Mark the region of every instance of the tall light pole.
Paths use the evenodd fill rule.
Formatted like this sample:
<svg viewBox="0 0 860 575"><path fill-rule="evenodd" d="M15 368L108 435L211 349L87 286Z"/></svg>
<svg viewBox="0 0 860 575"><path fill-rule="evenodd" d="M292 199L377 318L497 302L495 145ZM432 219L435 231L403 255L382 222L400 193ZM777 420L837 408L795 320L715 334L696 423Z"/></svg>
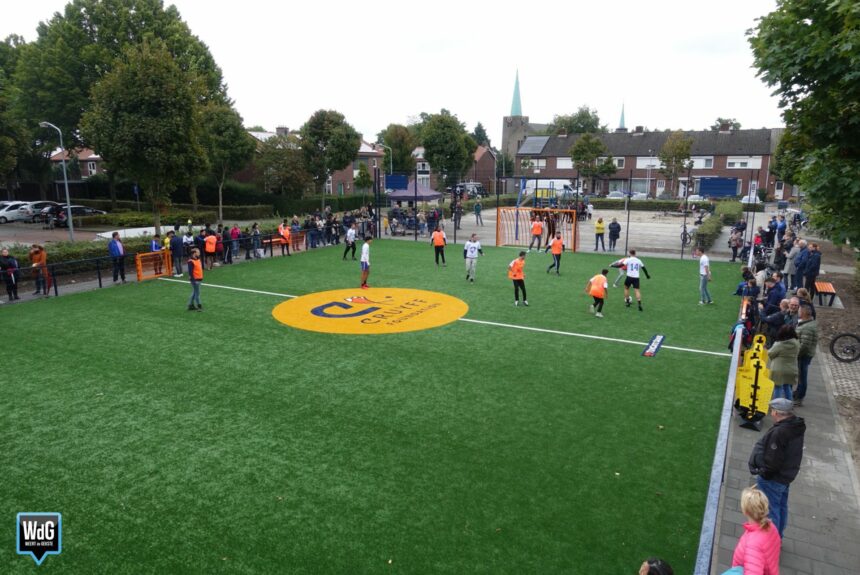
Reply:
<svg viewBox="0 0 860 575"><path fill-rule="evenodd" d="M650 179L652 164L652 151L650 148L648 151L649 154L648 163L646 166L646 197L650 197Z"/></svg>
<svg viewBox="0 0 860 575"><path fill-rule="evenodd" d="M378 145L384 148L389 150L390 158L390 166L389 175L393 174L393 152L392 148L384 144L380 143L378 143Z"/></svg>
<svg viewBox="0 0 860 575"><path fill-rule="evenodd" d="M67 174L66 168L65 157L61 156L64 180L67 209L67 219L70 241L74 242L74 235L73 224ZM51 128L57 131L59 138L61 151L61 155L65 153L61 131L57 126L45 121L39 123L39 126L43 128Z"/></svg>

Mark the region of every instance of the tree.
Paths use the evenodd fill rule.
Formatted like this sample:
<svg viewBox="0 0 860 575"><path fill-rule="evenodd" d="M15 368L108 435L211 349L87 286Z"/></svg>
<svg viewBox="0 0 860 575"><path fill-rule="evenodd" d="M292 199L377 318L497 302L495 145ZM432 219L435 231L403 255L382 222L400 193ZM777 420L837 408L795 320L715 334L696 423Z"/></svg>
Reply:
<svg viewBox="0 0 860 575"><path fill-rule="evenodd" d="M613 175L617 170L612 157L608 154L608 150L604 143L595 135L587 133L579 137L569 151L570 155L579 177L591 181L591 189L594 190L594 183L596 179Z"/></svg>
<svg viewBox="0 0 860 575"><path fill-rule="evenodd" d="M13 195L12 174L17 164L20 147L19 143L22 136L20 127L9 112L8 107L8 82L4 70L0 67L0 181L4 181L7 192L8 199L12 199Z"/></svg>
<svg viewBox="0 0 860 575"><path fill-rule="evenodd" d="M728 125L731 130L741 130L741 123L734 118L728 118L718 117L715 121L710 127L710 130L715 131L719 131L722 125Z"/></svg>
<svg viewBox="0 0 860 575"><path fill-rule="evenodd" d="M780 180L789 184L799 184L803 171L805 150L810 147L808 140L789 127L780 139L774 155L774 161L770 171Z"/></svg>
<svg viewBox="0 0 860 575"><path fill-rule="evenodd" d="M476 145L475 141L466 133L465 127L455 116L443 109L440 113L428 116L421 131L426 158L431 168L437 175L443 177L445 186L453 186L471 166Z"/></svg>
<svg viewBox="0 0 860 575"><path fill-rule="evenodd" d="M255 126L248 127L245 129L249 132L266 132L267 130L261 126L259 125L253 125Z"/></svg>
<svg viewBox="0 0 860 575"><path fill-rule="evenodd" d="M547 133L555 135L563 134L605 133L608 131L606 125L601 125L599 117L596 110L592 110L587 106L581 106L574 114L568 115L558 115L554 116L553 122L548 125L547 129Z"/></svg>
<svg viewBox="0 0 860 575"><path fill-rule="evenodd" d="M354 187L358 190L362 190L362 195L365 195L367 190L373 186L374 182L365 163L361 161L358 168L358 175L354 180Z"/></svg>
<svg viewBox="0 0 860 575"><path fill-rule="evenodd" d="M226 104L211 102L202 109L201 117L202 127L202 141L212 173L218 183L218 213L219 223L223 223L223 186L228 176L246 166L250 160L256 148L254 141L244 128L241 116L231 107Z"/></svg>
<svg viewBox="0 0 860 575"><path fill-rule="evenodd" d="M323 193L328 178L334 172L345 168L352 163L357 156L361 143L360 136L351 125L346 122L344 116L338 112L330 110L319 110L313 114L300 130L301 138L301 148L305 158L305 163L307 170L312 176L320 193Z"/></svg>
<svg viewBox="0 0 860 575"><path fill-rule="evenodd" d="M302 197L305 191L313 185L313 179L310 173L305 168L304 159L297 137L293 135L277 135L266 140L260 147L259 156L256 162L261 183L265 191L291 198L297 199Z"/></svg>
<svg viewBox="0 0 860 575"><path fill-rule="evenodd" d="M485 129L481 122L478 122L474 130L471 135L472 139L479 145L489 147L490 145L490 141Z"/></svg>
<svg viewBox="0 0 860 575"><path fill-rule="evenodd" d="M675 131L670 134L659 152L659 157L661 164L659 170L669 181L669 189L674 198L677 193L681 174L687 172L690 166L690 159L693 140L680 131Z"/></svg>
<svg viewBox="0 0 860 575"><path fill-rule="evenodd" d="M84 137L93 142L97 149L107 151L113 165L140 185L145 195L154 205L156 231L160 231L160 209L169 203L171 194L176 185L186 180L187 166L195 162L194 156L202 156L196 113L197 97L193 77L181 69L163 42L155 40L127 48L123 59L94 87L92 107L83 115L82 128Z"/></svg>
<svg viewBox="0 0 860 575"><path fill-rule="evenodd" d="M390 148L385 150L385 156L383 166L388 166L392 168L394 172L411 174L415 169L415 159L412 153L416 145L412 135L407 127L399 124L389 124L387 128L380 133L378 140ZM393 167L391 162L393 153Z"/></svg>
<svg viewBox="0 0 860 575"><path fill-rule="evenodd" d="M791 169L813 207L813 217L817 226L835 240L850 240L852 244L860 242L860 183L860 94L860 21L855 0L832 0L828 2L813 0L779 0L776 10L758 20L757 26L748 33L754 57L754 64L763 80L779 96L785 122L792 139L782 152L791 151L792 162L802 166L799 170Z"/></svg>

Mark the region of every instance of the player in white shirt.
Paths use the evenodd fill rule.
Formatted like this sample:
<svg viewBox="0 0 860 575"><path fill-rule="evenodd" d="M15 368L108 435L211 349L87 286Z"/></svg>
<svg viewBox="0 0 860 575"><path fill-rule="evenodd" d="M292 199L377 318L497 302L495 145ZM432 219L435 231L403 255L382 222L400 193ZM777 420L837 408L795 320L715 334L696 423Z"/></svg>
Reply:
<svg viewBox="0 0 860 575"><path fill-rule="evenodd" d="M361 273L361 289L368 289L370 286L366 283L370 272L370 245L372 241L372 236L366 236L362 247L360 259Z"/></svg>
<svg viewBox="0 0 860 575"><path fill-rule="evenodd" d="M476 263L478 257L483 255L481 244L477 239L477 234L473 233L470 238L465 244L464 249L464 256L466 268L466 280L469 281L474 282L475 277Z"/></svg>
<svg viewBox="0 0 860 575"><path fill-rule="evenodd" d="M649 280L650 276L642 261L636 257L636 250L629 250L629 257L625 258L626 272L624 295L626 307L630 307L632 301L629 295L631 285L634 289L639 311L643 311L641 299L640 286L640 272L643 272Z"/></svg>
<svg viewBox="0 0 860 575"><path fill-rule="evenodd" d="M345 238L345 249L343 255L343 260L346 260L347 253L351 250L352 254L352 260L355 260L356 244L356 224L352 223L350 227L347 231Z"/></svg>
<svg viewBox="0 0 860 575"><path fill-rule="evenodd" d="M711 273L710 269L709 258L705 253L703 248L697 246L696 252L700 257L699 261L700 289L700 298L699 305L714 304L708 289L708 282L711 281Z"/></svg>

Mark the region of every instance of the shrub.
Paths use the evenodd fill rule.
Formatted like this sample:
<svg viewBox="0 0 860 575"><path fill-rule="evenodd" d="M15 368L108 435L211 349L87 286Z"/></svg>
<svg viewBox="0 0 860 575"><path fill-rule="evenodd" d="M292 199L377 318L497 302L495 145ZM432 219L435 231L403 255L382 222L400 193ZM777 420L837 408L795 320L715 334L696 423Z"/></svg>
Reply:
<svg viewBox="0 0 860 575"><path fill-rule="evenodd" d="M696 245L705 249L711 248L721 234L723 223L718 216L712 216L705 219L703 223L696 229L695 238Z"/></svg>
<svg viewBox="0 0 860 575"><path fill-rule="evenodd" d="M715 214L718 218L722 219L722 222L727 225L732 225L742 218L743 211L743 207L740 202L730 201L721 201L716 203Z"/></svg>
<svg viewBox="0 0 860 575"><path fill-rule="evenodd" d="M76 224L79 220L81 226L92 225L108 226L119 228L148 227L154 225L154 217L151 212L120 212L76 218ZM216 221L217 213L209 211L199 211L195 213L190 211L171 211L161 215L162 226L172 226L177 223L181 225L186 225L189 219L197 226L207 223L212 223Z"/></svg>

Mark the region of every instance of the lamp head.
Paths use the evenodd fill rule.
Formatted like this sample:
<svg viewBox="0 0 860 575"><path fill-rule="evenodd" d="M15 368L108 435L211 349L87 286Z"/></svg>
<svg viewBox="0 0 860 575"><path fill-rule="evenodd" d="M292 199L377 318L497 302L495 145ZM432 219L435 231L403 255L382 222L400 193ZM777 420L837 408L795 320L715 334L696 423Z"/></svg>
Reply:
<svg viewBox="0 0 860 575"><path fill-rule="evenodd" d="M41 122L40 121L39 126L43 128L48 128L52 126L47 122Z"/></svg>

